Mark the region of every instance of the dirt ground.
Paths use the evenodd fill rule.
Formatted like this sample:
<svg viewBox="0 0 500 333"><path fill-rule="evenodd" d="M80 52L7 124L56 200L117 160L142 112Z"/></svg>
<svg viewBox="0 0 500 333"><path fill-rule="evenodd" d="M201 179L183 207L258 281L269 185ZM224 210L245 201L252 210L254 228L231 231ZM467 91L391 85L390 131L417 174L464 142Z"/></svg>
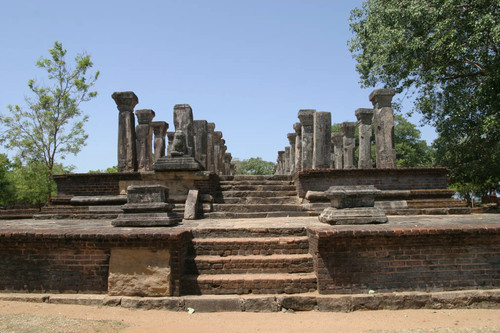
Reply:
<svg viewBox="0 0 500 333"><path fill-rule="evenodd" d="M104 307L0 301L0 332L130 332L201 332L205 333L220 332L401 332L500 332L500 309L489 310L481 309L453 310L438 310L360 311L349 313L304 312L284 313L243 313L237 312L215 313L181 313L157 310L134 310L117 307Z"/></svg>

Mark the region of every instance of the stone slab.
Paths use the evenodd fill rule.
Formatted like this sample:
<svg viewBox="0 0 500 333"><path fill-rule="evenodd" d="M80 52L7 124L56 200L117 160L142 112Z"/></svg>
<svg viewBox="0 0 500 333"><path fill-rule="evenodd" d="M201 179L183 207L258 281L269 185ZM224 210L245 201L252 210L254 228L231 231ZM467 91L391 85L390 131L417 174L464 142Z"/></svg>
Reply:
<svg viewBox="0 0 500 333"><path fill-rule="evenodd" d="M369 224L376 224L387 223L388 219L386 215L383 210L377 208L371 207L353 208L337 209L333 207L329 207L324 210L319 217L319 221L325 223L333 225L346 225Z"/></svg>
<svg viewBox="0 0 500 333"><path fill-rule="evenodd" d="M204 170L202 166L194 157L188 156L181 156L173 157L169 156L165 156L156 161L153 165L153 170L156 171L197 171Z"/></svg>
<svg viewBox="0 0 500 333"><path fill-rule="evenodd" d="M108 288L109 295L114 296L170 296L171 292L170 269L170 254L168 250L159 250L132 248L128 249L116 248L111 250L109 265Z"/></svg>
<svg viewBox="0 0 500 333"><path fill-rule="evenodd" d="M162 227L173 226L177 224L183 220L173 211L169 211L167 212L146 213L124 214L120 214L117 219L112 221L112 226L117 227Z"/></svg>

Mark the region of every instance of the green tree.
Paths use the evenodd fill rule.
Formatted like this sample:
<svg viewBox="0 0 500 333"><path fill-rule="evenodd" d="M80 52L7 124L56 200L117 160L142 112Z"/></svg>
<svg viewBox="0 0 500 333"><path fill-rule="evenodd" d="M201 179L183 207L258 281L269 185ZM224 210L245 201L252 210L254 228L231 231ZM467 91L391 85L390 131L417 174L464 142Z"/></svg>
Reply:
<svg viewBox="0 0 500 333"><path fill-rule="evenodd" d="M88 174L89 173L114 173L118 172L118 167L117 165L115 166L109 167L104 170L99 169L95 170L89 170Z"/></svg>
<svg viewBox="0 0 500 333"><path fill-rule="evenodd" d="M263 161L259 156L255 158L251 158L247 160L233 160L232 162L236 167L236 175L269 175L273 174L274 170L274 162Z"/></svg>
<svg viewBox="0 0 500 333"><path fill-rule="evenodd" d="M433 162L434 152L431 147L427 145L426 141L421 139L421 133L414 124L411 123L401 115L395 115L394 139L396 154L396 161L397 167L403 168L418 167L427 167L432 166Z"/></svg>
<svg viewBox="0 0 500 333"><path fill-rule="evenodd" d="M62 159L69 154L77 154L85 144L87 137L83 127L88 118L80 108L80 104L90 100L96 96L97 92L91 90L100 72L89 73L93 65L88 54L80 54L75 57L74 68L66 62L65 57L67 52L59 42L55 42L53 48L49 49L50 57L46 58L41 58L36 62L36 66L46 71L50 85L44 86L38 83L33 79L27 83L33 98L26 98L26 106L8 105L10 115L6 116L0 115L0 123L6 128L0 136L0 141L6 148L15 150L19 159L28 165L40 167L39 162L46 168L46 193L50 195L51 191L52 177L58 159Z"/></svg>
<svg viewBox="0 0 500 333"><path fill-rule="evenodd" d="M11 164L8 158L5 154L0 154L0 205L4 206L11 202L12 197L11 184L8 178L8 173L11 168Z"/></svg>
<svg viewBox="0 0 500 333"><path fill-rule="evenodd" d="M354 35L349 44L357 63L356 70L360 73L362 86L368 87L380 84L386 87L395 87L398 93L404 92L415 97L415 110L423 115L424 121L435 126L439 137L435 145L437 150L436 159L437 163L452 170L452 182L464 184L473 183L484 189L500 181L500 34L500 1L494 0L366 0L362 8L351 11L351 29Z"/></svg>

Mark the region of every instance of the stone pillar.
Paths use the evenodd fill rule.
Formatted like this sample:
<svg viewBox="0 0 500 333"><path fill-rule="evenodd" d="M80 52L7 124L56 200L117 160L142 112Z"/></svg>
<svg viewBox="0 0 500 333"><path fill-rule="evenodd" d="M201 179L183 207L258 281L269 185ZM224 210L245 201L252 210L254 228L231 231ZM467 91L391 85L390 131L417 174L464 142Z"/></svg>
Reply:
<svg viewBox="0 0 500 333"><path fill-rule="evenodd" d="M314 133L313 156L313 169L326 169L330 168L331 164L331 119L331 112L315 112L313 118Z"/></svg>
<svg viewBox="0 0 500 333"><path fill-rule="evenodd" d="M221 142L220 146L219 161L219 175L223 175L225 174L224 165L225 167L224 160L224 156L226 152L227 148L227 147L225 144L225 139L221 139L220 142Z"/></svg>
<svg viewBox="0 0 500 333"><path fill-rule="evenodd" d="M194 138L193 117L193 113L191 107L187 104L178 104L174 106L174 122L175 130L181 130L185 133L187 142L186 143L188 153L186 154L192 157L195 157L194 150Z"/></svg>
<svg viewBox="0 0 500 333"><path fill-rule="evenodd" d="M170 132L166 132L167 138L168 139L167 154L169 157L171 154L171 153L173 146L173 142L175 134L175 132L171 131Z"/></svg>
<svg viewBox="0 0 500 333"><path fill-rule="evenodd" d="M207 143L208 127L208 122L205 120L194 120L194 143L195 157L205 170L208 170L207 165L207 155L208 147Z"/></svg>
<svg viewBox="0 0 500 333"><path fill-rule="evenodd" d="M284 168L284 174L288 175L289 173L290 175L290 163L291 165L290 157L290 153L291 149L288 145L287 147L285 147L284 161L284 165L283 170Z"/></svg>
<svg viewBox="0 0 500 333"><path fill-rule="evenodd" d="M296 133L295 150L295 171L301 171L302 169L302 140L301 135L302 131L302 127L301 123L295 123L293 127Z"/></svg>
<svg viewBox="0 0 500 333"><path fill-rule="evenodd" d="M359 149L358 168L363 169L368 169L372 168L371 145L371 141L372 129L371 127L373 115L373 109L361 108L355 111L359 132Z"/></svg>
<svg viewBox="0 0 500 333"><path fill-rule="evenodd" d="M153 158L152 147L153 133L151 125L152 120L155 115L154 111L149 109L144 109L135 111L139 125L136 128L136 145L138 160L138 171L153 171Z"/></svg>
<svg viewBox="0 0 500 333"><path fill-rule="evenodd" d="M169 127L169 124L163 121L155 121L151 123L153 131L154 137L154 159L155 163L161 157L165 156L166 150L166 144L165 139L167 131Z"/></svg>
<svg viewBox="0 0 500 333"><path fill-rule="evenodd" d="M284 157L285 151L278 151L277 167L276 174L279 175L284 175Z"/></svg>
<svg viewBox="0 0 500 333"><path fill-rule="evenodd" d="M312 169L313 165L314 136L314 114L317 110L306 109L302 109L304 110L299 110L298 117L302 126L302 133L301 137L302 149L302 170Z"/></svg>
<svg viewBox="0 0 500 333"><path fill-rule="evenodd" d="M224 167L225 173L226 175L230 175L230 169L232 157L231 153L225 153L224 158L224 163L225 169Z"/></svg>
<svg viewBox="0 0 500 333"><path fill-rule="evenodd" d="M214 140L213 136L215 128L215 124L213 123L208 123L207 126L207 170L213 172L215 171L214 164Z"/></svg>
<svg viewBox="0 0 500 333"><path fill-rule="evenodd" d="M356 122L343 122L340 126L342 131L343 137L343 149L344 165L344 169L350 169L354 168L354 158L355 144L355 140L354 133L355 135Z"/></svg>
<svg viewBox="0 0 500 333"><path fill-rule="evenodd" d="M297 134L295 133L288 133L287 136L290 146L290 155L289 160L290 170L290 174L292 174L292 176L295 172L295 160L296 142L296 138Z"/></svg>
<svg viewBox="0 0 500 333"><path fill-rule="evenodd" d="M331 140L333 148L333 167L336 169L342 169L343 163L343 134L339 132L336 132L331 134Z"/></svg>
<svg viewBox="0 0 500 333"><path fill-rule="evenodd" d="M135 131L135 125L134 108L138 103L138 98L133 92L129 91L125 92L115 92L111 95L116 104L119 111L118 138L118 172L132 172L137 171L136 138Z"/></svg>
<svg viewBox="0 0 500 333"><path fill-rule="evenodd" d="M220 169L220 164L219 166L220 156L221 146L222 132L218 131L214 131L213 135L214 147L214 172L219 175Z"/></svg>
<svg viewBox="0 0 500 333"><path fill-rule="evenodd" d="M394 148L394 118L392 104L391 105L392 99L395 94L395 89L376 89L368 96L374 107L374 122L376 146L376 168L396 168L396 152Z"/></svg>

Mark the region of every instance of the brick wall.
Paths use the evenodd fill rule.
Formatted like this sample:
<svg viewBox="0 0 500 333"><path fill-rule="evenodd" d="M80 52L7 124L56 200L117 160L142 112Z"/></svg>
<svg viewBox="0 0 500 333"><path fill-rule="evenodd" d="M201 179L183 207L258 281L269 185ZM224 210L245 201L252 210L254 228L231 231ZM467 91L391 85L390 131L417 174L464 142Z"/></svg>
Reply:
<svg viewBox="0 0 500 333"><path fill-rule="evenodd" d="M299 196L304 197L307 191L326 191L330 186L347 185L372 185L381 190L410 190L433 189L447 189L447 176L448 170L445 168L406 168L404 169L336 169L308 170L297 172L294 176L294 181L296 185Z"/></svg>
<svg viewBox="0 0 500 333"><path fill-rule="evenodd" d="M107 234L94 235L88 234L52 234L20 233L0 233L0 269L1 273L0 284L0 291L80 293L107 293L109 262L111 248L134 248L169 249L171 257L171 271L172 295L180 295L180 280L183 269L184 259L191 236L190 232L159 233L151 233L141 235Z"/></svg>
<svg viewBox="0 0 500 333"><path fill-rule="evenodd" d="M140 180L141 176L140 173L101 173L99 174L76 174L54 175L54 179L57 184L58 196L73 195L77 196L112 195L119 195L119 181L124 180Z"/></svg>
<svg viewBox="0 0 500 333"><path fill-rule="evenodd" d="M479 288L498 288L500 284L500 227L496 226L447 226L431 228L402 228L383 226L367 226L362 229L346 231L341 229L332 231L310 230L310 251L314 258L318 281L318 289L321 294L346 293L366 293L370 290L381 292L408 291L431 291Z"/></svg>

